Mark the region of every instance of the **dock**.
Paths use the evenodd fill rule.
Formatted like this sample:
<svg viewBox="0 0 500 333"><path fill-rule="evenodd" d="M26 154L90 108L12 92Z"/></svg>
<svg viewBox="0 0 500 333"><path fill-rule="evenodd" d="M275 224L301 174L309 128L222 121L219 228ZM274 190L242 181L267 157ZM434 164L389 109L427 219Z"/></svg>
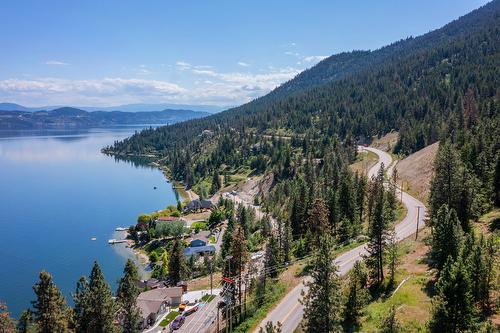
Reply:
<svg viewBox="0 0 500 333"><path fill-rule="evenodd" d="M108 242L108 244L126 243L128 241L125 239L118 240L116 239L109 239Z"/></svg>

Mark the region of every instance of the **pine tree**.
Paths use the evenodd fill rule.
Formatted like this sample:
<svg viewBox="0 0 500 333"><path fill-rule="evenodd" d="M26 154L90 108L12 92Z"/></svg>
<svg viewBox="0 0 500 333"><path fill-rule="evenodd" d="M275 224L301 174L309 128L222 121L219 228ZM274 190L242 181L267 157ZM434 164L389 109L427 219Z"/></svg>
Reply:
<svg viewBox="0 0 500 333"><path fill-rule="evenodd" d="M172 248L168 264L168 274L170 282L174 285L177 285L178 282L182 280L182 277L184 273L184 267L185 267L183 251L182 246L179 240L175 238Z"/></svg>
<svg viewBox="0 0 500 333"><path fill-rule="evenodd" d="M11 318L6 305L2 303L0 303L0 332L3 333L13 333L15 332L15 328L13 319Z"/></svg>
<svg viewBox="0 0 500 333"><path fill-rule="evenodd" d="M313 243L315 246L319 246L321 236L325 233L329 233L328 220L328 212L326 208L325 204L323 200L318 198L314 200L311 208L308 213L309 216L307 221L310 234L311 234Z"/></svg>
<svg viewBox="0 0 500 333"><path fill-rule="evenodd" d="M264 269L267 274L265 274L270 276L268 277L274 278L278 277L278 275L279 271L275 268L278 264L278 258L279 256L278 249L275 238L272 235L266 245L265 252L265 256Z"/></svg>
<svg viewBox="0 0 500 333"><path fill-rule="evenodd" d="M384 254L386 247L388 228L394 219L394 212L391 208L387 200L383 186L384 180L384 165L382 163L374 182L372 194L373 198L373 205L372 214L370 218L369 228L368 232L369 236L369 242L367 246L367 250L369 254L366 262L371 271L371 275L375 278L375 283L380 284L384 279Z"/></svg>
<svg viewBox="0 0 500 333"><path fill-rule="evenodd" d="M36 296L36 300L32 302L34 310L34 319L40 333L58 333L69 332L69 322L68 320L71 315L70 309L67 307L66 302L61 292L53 282L51 276L48 272L42 271L39 276L39 280L33 287Z"/></svg>
<svg viewBox="0 0 500 333"><path fill-rule="evenodd" d="M114 321L117 308L113 299L111 289L109 285L105 280L104 276L97 262L95 262L91 272L88 285L87 297L88 312L87 310L89 323L88 321L87 331L97 333L106 333L115 331Z"/></svg>
<svg viewBox="0 0 500 333"><path fill-rule="evenodd" d="M463 257L467 256L468 271L470 271L471 291L474 301L484 313L488 313L491 309L490 299L495 273L495 268L496 251L495 244L492 237L486 239L482 234L477 242L472 232L468 237L466 243L473 242L470 251L465 252L465 245L460 253Z"/></svg>
<svg viewBox="0 0 500 333"><path fill-rule="evenodd" d="M33 323L33 313L29 309L22 312L20 317L16 326L17 330L18 333L28 333L32 331ZM4 332L1 328L0 331L0 332ZM0 326L1 327L1 323Z"/></svg>
<svg viewBox="0 0 500 333"><path fill-rule="evenodd" d="M464 262L464 258L459 257L455 262L450 255L444 266L436 285L436 290L437 294L432 301L433 306L431 319L429 325L431 332L449 332L451 333L468 331L472 327L474 320L474 309L473 298L471 294L471 284L468 270Z"/></svg>
<svg viewBox="0 0 500 333"><path fill-rule="evenodd" d="M343 311L343 320L342 325L345 332L353 332L357 330L359 326L359 320L362 314L362 310L368 300L369 295L366 287L367 278L364 266L360 261L356 261L353 268L349 273L347 292L345 299Z"/></svg>
<svg viewBox="0 0 500 333"><path fill-rule="evenodd" d="M388 234L387 243L387 257L389 273L389 277L388 288L391 289L394 287L395 281L396 270L399 263L399 248L397 239L397 235L394 229Z"/></svg>
<svg viewBox="0 0 500 333"><path fill-rule="evenodd" d="M433 260L433 265L440 270L442 269L449 256L453 259L457 258L459 253L462 240L462 231L455 211L444 204L439 210L433 219L432 226L433 226L432 241L431 257Z"/></svg>
<svg viewBox="0 0 500 333"><path fill-rule="evenodd" d="M335 257L333 240L330 235L325 234L321 238L318 249L314 256L312 273L311 274L312 281L306 284L308 288L307 292L302 291L303 300L301 301L304 306L304 315L303 328L306 333L328 333L341 330L341 305L340 282L337 273L337 268L334 262Z"/></svg>
<svg viewBox="0 0 500 333"><path fill-rule="evenodd" d="M434 217L443 204L445 204L457 211L460 207L460 197L462 190L463 164L458 153L455 148L451 143L444 143L440 145L434 164L434 176L431 183L431 190L429 200L431 216Z"/></svg>
<svg viewBox="0 0 500 333"><path fill-rule="evenodd" d="M401 326L396 316L396 308L395 306L391 306L391 307L388 314L383 319L381 324L379 328L381 333L396 333L401 332Z"/></svg>
<svg viewBox="0 0 500 333"><path fill-rule="evenodd" d="M238 276L238 289L237 293L238 297L238 313L241 318L242 294L242 274L246 263L248 259L247 243L243 229L241 225L237 225L232 233L232 237L230 253L231 257L230 262L230 266L231 268L229 276Z"/></svg>
<svg viewBox="0 0 500 333"><path fill-rule="evenodd" d="M82 276L77 283L76 292L72 295L74 304L74 312L75 328L77 333L84 333L88 332L88 327L90 320L91 307L88 290L89 292L88 282L86 278Z"/></svg>
<svg viewBox="0 0 500 333"><path fill-rule="evenodd" d="M120 305L123 315L122 329L123 333L136 333L140 332L140 322L141 318L139 310L136 304L136 300L140 292L136 282L140 279L135 265L131 259L128 259L124 269L124 276L120 279L117 294L117 299Z"/></svg>
<svg viewBox="0 0 500 333"><path fill-rule="evenodd" d="M222 188L222 185L219 173L217 169L214 172L212 180L211 191L212 194L216 193L216 192Z"/></svg>

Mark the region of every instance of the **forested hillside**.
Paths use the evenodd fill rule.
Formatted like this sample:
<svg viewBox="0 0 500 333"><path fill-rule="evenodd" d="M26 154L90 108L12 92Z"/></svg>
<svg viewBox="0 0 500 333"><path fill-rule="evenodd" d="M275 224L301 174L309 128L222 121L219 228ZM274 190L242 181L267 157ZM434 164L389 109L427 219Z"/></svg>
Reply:
<svg viewBox="0 0 500 333"><path fill-rule="evenodd" d="M53 128L85 128L103 126L123 125L130 124L166 124L198 118L208 115L208 113L188 110L174 110L168 109L161 111L137 112L107 111L97 111L89 112L77 108L67 107L62 107L53 110L45 111L20 111L13 109L10 111L0 111L0 130L52 129Z"/></svg>
<svg viewBox="0 0 500 333"><path fill-rule="evenodd" d="M473 169L478 160L488 160L488 174L498 154L498 97L500 58L499 54L500 42L500 1L493 2L431 33L372 52L365 59L368 69L355 72L341 60L344 56L335 56L300 75L271 94L292 86L310 86L306 81L323 82L325 78L313 73L324 73L323 66L336 59L341 79L286 97L269 100L265 97L237 108L212 116L143 132L117 144L109 150L116 154L155 154L170 168L175 179L184 180L189 187L217 171L223 173L227 166L247 165L258 172L271 169L280 176L288 176L282 171L300 164L304 157L321 158L333 137L337 136L348 149L349 159L354 159L354 143L369 141L373 135L382 135L394 129L399 130L400 136L394 152L408 154L446 137L465 149L464 156ZM491 188L493 184L482 171L477 176ZM374 56L390 52L393 57ZM353 53L350 62L363 53Z"/></svg>

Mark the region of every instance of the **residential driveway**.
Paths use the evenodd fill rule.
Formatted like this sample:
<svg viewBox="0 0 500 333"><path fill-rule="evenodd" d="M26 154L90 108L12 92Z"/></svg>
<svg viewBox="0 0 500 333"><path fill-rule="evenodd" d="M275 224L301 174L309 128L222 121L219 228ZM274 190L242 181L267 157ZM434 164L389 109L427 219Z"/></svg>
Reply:
<svg viewBox="0 0 500 333"><path fill-rule="evenodd" d="M190 291L186 293L182 296L182 301L187 301L191 303L195 302L199 302L204 295L206 295L210 294L210 290L208 289L206 290ZM213 290L212 294L217 295L220 293L221 289L219 288L217 289L213 289Z"/></svg>

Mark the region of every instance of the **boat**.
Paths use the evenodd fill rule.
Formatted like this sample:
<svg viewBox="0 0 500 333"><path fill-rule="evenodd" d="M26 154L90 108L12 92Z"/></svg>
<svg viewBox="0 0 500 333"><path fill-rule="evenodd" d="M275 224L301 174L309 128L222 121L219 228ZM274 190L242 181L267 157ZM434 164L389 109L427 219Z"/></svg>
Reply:
<svg viewBox="0 0 500 333"><path fill-rule="evenodd" d="M94 241L98 238L95 237L91 237L91 240Z"/></svg>
<svg viewBox="0 0 500 333"><path fill-rule="evenodd" d="M114 229L116 230L114 231L127 231L128 229L129 228L122 227L118 227Z"/></svg>

